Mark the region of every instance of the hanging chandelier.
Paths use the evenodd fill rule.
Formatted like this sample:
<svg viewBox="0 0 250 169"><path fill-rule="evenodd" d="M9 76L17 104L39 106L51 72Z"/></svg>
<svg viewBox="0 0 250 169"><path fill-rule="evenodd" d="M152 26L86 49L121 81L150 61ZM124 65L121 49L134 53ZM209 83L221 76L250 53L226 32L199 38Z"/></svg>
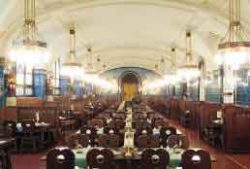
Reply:
<svg viewBox="0 0 250 169"><path fill-rule="evenodd" d="M245 40L247 39L247 38L245 33L244 33L242 25L240 19L240 0L229 0L229 28L227 33L218 46L218 52L216 56L217 61L219 65L223 65L224 64L229 66L233 69L238 69L240 65L241 65L245 64L249 62L250 54L250 41Z"/></svg>
<svg viewBox="0 0 250 169"><path fill-rule="evenodd" d="M166 84L172 85L176 84L179 80L179 78L176 73L176 50L175 48L171 48L171 64L169 72L164 76L164 80Z"/></svg>
<svg viewBox="0 0 250 169"><path fill-rule="evenodd" d="M37 32L35 17L36 10L35 9L36 3L35 5L35 0L24 0L24 24L23 29L21 34L18 38L13 41L13 46L9 53L11 61L24 64L31 67L35 66L37 67L42 66L42 67L47 63L48 63L51 56L50 52L47 48L47 43L41 39Z"/></svg>
<svg viewBox="0 0 250 169"><path fill-rule="evenodd" d="M188 81L199 77L200 73L200 71L197 65L193 63L192 52L192 43L191 34L190 30L187 30L186 33L186 64L180 67L177 73L179 77L183 80Z"/></svg>
<svg viewBox="0 0 250 169"><path fill-rule="evenodd" d="M82 66L78 61L77 63L76 58L75 41L76 41L75 34L75 28L71 28L69 32L70 34L70 48L68 56L66 59L66 62L62 64L61 73L61 75L65 76L69 76L72 79L81 79L83 74L83 71Z"/></svg>

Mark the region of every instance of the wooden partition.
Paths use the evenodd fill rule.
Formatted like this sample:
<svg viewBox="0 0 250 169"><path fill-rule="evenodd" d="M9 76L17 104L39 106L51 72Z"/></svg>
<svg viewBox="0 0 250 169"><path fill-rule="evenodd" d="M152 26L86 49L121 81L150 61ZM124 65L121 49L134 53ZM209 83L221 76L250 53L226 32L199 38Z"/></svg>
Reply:
<svg viewBox="0 0 250 169"><path fill-rule="evenodd" d="M217 111L222 108L220 104L216 103L206 102L202 102L204 103L200 103L198 115L199 123L199 132L201 133L202 130L210 124L208 123L210 123L217 118Z"/></svg>
<svg viewBox="0 0 250 169"><path fill-rule="evenodd" d="M35 119L36 113L39 113L40 121L44 122L49 123L54 126L57 126L58 124L58 109L57 107L39 106L41 107L35 106L30 106L28 107L17 107L17 121L24 121L31 120Z"/></svg>
<svg viewBox="0 0 250 169"><path fill-rule="evenodd" d="M170 108L169 106L170 112L170 117L174 119L179 119L180 115L178 114L180 114L179 111L180 113L178 105L178 100L176 99L170 99L169 104L170 102Z"/></svg>
<svg viewBox="0 0 250 169"><path fill-rule="evenodd" d="M237 106L238 105L225 105L224 108L223 116L224 122L223 128L224 142L224 147L225 151L230 152L250 152L250 108Z"/></svg>
<svg viewBox="0 0 250 169"><path fill-rule="evenodd" d="M186 109L189 110L191 115L190 116L191 119L190 128L194 129L198 129L199 125L199 113L200 105L204 102L194 101L186 101Z"/></svg>

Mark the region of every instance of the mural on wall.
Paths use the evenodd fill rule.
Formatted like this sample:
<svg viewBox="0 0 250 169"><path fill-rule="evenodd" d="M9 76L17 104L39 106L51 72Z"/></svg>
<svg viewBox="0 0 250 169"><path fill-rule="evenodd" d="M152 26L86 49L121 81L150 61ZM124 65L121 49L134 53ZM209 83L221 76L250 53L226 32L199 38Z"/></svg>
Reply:
<svg viewBox="0 0 250 169"><path fill-rule="evenodd" d="M161 76L155 72L151 70L146 69L137 67L120 67L122 68L117 68L106 71L104 73L100 74L100 78L101 77L117 86L118 87L112 90L106 91L101 92L101 94L106 95L116 95L121 92L121 87L119 83L120 78L125 74L128 73L132 73L136 74L139 78L141 85L139 88L139 92L143 95L159 95L164 94L164 91L160 90L154 90L154 92L144 91L143 88L146 84L151 82L156 81L161 78Z"/></svg>

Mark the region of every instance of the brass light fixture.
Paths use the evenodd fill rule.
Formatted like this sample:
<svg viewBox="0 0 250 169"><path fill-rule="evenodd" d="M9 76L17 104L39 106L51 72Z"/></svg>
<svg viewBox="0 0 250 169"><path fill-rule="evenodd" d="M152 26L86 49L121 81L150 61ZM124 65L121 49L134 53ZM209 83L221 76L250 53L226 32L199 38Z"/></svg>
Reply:
<svg viewBox="0 0 250 169"><path fill-rule="evenodd" d="M171 48L171 64L169 72L164 76L164 78L165 84L169 84L172 85L170 84L174 85L177 81L178 82L179 79L176 73L176 48L172 47L174 48Z"/></svg>
<svg viewBox="0 0 250 169"><path fill-rule="evenodd" d="M180 67L177 73L178 73L179 77L184 80L187 81L197 78L200 74L200 69L199 71L198 65L193 63L192 48L192 43L191 32L192 31L188 30L186 32L186 64Z"/></svg>
<svg viewBox="0 0 250 169"><path fill-rule="evenodd" d="M83 74L83 72L82 65L78 62L76 60L76 49L75 51L76 45L76 37L75 28L73 27L74 28L70 28L69 35L70 33L70 47L68 57L66 58L66 62L62 64L61 74L65 76L69 76L72 79L81 79Z"/></svg>
<svg viewBox="0 0 250 169"><path fill-rule="evenodd" d="M240 7L241 5L240 0L229 0L229 26L228 31L225 36L221 41L218 46L218 53L216 57L218 64L221 65L225 64L226 65L231 66L232 69L238 69L240 65L245 64L249 62L250 52L250 41L247 40L247 37L243 30L243 27L240 20L241 20L241 14Z"/></svg>
<svg viewBox="0 0 250 169"><path fill-rule="evenodd" d="M34 66L44 66L44 64L48 63L51 55L48 49L47 48L47 43L38 35L37 30L35 17L36 15L36 5L35 0L24 0L24 24L22 29L23 29L21 34L18 38L13 41L13 46L9 54L11 60L16 62L25 64L25 65L33 67Z"/></svg>

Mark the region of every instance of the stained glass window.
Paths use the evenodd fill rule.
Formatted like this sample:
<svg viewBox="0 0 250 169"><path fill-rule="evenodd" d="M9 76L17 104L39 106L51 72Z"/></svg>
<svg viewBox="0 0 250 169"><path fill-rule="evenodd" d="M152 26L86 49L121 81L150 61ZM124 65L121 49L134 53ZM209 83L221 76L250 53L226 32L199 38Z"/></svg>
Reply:
<svg viewBox="0 0 250 169"><path fill-rule="evenodd" d="M33 94L33 76L32 67L25 66L24 64L18 64L17 62L16 69L16 96L32 96Z"/></svg>

